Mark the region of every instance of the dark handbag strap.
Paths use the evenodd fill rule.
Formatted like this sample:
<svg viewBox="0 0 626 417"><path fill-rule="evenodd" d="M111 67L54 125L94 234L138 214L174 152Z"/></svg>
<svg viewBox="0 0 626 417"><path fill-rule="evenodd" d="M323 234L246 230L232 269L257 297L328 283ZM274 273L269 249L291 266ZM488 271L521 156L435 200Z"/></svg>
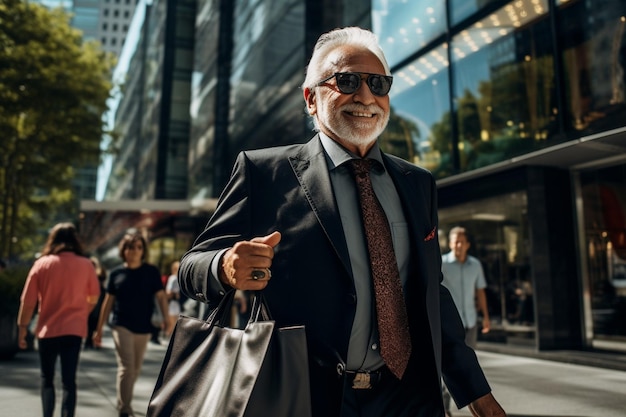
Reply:
<svg viewBox="0 0 626 417"><path fill-rule="evenodd" d="M231 290L224 295L216 308L211 311L205 322L212 326L217 325L222 327L226 326L229 322L227 315L230 314L231 309L234 298L235 290ZM263 296L262 291L252 291L252 304L250 317L248 323L249 324L260 321L270 321L272 318L264 296Z"/></svg>
<svg viewBox="0 0 626 417"><path fill-rule="evenodd" d="M264 297L262 291L252 291L252 304L250 318L248 322L250 324L259 321L259 316L262 321L268 321L272 320L272 317Z"/></svg>
<svg viewBox="0 0 626 417"><path fill-rule="evenodd" d="M234 299L235 289L226 293L219 302L218 306L211 311L205 322L211 326L216 325L222 326L226 323L228 323L227 314L230 313L232 304Z"/></svg>

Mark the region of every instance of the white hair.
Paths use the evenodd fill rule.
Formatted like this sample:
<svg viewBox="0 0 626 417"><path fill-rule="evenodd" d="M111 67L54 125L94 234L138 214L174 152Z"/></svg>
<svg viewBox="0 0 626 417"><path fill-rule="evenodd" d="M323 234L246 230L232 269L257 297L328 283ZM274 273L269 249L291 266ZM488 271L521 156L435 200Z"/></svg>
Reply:
<svg viewBox="0 0 626 417"><path fill-rule="evenodd" d="M334 50L339 47L347 45L361 47L370 51L377 57L383 66L386 75L391 75L389 67L381 47L375 34L368 30L357 27L345 27L322 34L317 41L314 48L313 53L306 71L305 79L302 85L303 90L306 88L313 89L319 81L330 74L323 74L323 66L328 55Z"/></svg>

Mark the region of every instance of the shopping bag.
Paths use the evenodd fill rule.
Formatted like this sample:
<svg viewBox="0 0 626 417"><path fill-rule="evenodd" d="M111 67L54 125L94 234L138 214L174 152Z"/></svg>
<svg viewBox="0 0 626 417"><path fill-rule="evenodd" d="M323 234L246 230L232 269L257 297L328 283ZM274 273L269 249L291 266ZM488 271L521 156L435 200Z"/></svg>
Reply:
<svg viewBox="0 0 626 417"><path fill-rule="evenodd" d="M276 328L262 293L257 291L253 294L250 320L244 329L227 327L234 291L230 291L221 301L218 307L205 320L180 315L170 341L148 408L147 417L185 416L220 417L258 417L262 416L289 417L306 417L311 415L307 344L304 326Z"/></svg>

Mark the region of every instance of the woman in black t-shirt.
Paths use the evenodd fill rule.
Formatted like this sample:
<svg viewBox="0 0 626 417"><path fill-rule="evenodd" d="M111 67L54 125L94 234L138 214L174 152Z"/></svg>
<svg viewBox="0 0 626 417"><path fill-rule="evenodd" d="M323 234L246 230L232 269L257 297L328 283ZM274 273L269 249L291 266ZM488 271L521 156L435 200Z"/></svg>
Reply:
<svg viewBox="0 0 626 417"><path fill-rule="evenodd" d="M100 344L104 321L112 314L111 324L118 365L117 380L117 405L120 417L134 415L131 405L135 383L139 375L147 346L152 330L151 318L154 306L155 297L165 320L169 320L167 298L162 284L160 271L154 266L144 262L147 256L147 242L141 234L126 234L118 245L120 256L125 263L110 272L105 297L102 307L94 340Z"/></svg>

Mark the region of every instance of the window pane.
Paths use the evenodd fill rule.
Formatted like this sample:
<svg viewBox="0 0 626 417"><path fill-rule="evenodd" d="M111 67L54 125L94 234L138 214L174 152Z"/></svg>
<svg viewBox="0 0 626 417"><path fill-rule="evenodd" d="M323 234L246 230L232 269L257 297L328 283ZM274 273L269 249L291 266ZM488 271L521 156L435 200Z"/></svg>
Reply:
<svg viewBox="0 0 626 417"><path fill-rule="evenodd" d="M525 191L520 191L468 202L439 210L439 237L443 254L450 250L447 235L452 227L459 226L465 227L468 231L470 243L469 255L476 257L482 264L487 284L486 292L488 307L493 330L485 335L479 334L479 340L484 339L513 343L532 340L536 331L534 314L533 285L530 265L529 240L529 231L527 211L527 195Z"/></svg>
<svg viewBox="0 0 626 417"><path fill-rule="evenodd" d="M596 2L580 1L567 1L559 10L559 42L563 45L562 60L564 64L567 123L567 128L577 136L587 135L623 126L626 115L626 68L626 2L622 0L608 0L602 2L600 8Z"/></svg>
<svg viewBox="0 0 626 417"><path fill-rule="evenodd" d="M436 177L451 175L450 139L451 135L450 126L449 85L447 69L446 49L442 46L395 72L393 85L390 93L391 105L391 115L389 124L381 139L381 146L384 150L431 170Z"/></svg>
<svg viewBox="0 0 626 417"><path fill-rule="evenodd" d="M554 98L555 84L553 53L546 0L516 0L454 37L452 43L452 65L454 81L454 100L459 133L458 147L461 171L470 170L507 159L547 145L546 141L557 129Z"/></svg>
<svg viewBox="0 0 626 417"><path fill-rule="evenodd" d="M588 284L590 294L594 339L616 339L626 337L626 266L626 175L626 164L617 166L581 173L581 185L583 201L584 225L585 229Z"/></svg>
<svg viewBox="0 0 626 417"><path fill-rule="evenodd" d="M499 0L450 0L450 4L451 24L454 25L469 17L483 8L487 5L494 2Z"/></svg>
<svg viewBox="0 0 626 417"><path fill-rule="evenodd" d="M373 0L372 5L372 20L373 30L378 36L390 66L393 66L406 58L412 53L444 33L446 29L445 6L445 0L414 0L410 1L402 0Z"/></svg>

